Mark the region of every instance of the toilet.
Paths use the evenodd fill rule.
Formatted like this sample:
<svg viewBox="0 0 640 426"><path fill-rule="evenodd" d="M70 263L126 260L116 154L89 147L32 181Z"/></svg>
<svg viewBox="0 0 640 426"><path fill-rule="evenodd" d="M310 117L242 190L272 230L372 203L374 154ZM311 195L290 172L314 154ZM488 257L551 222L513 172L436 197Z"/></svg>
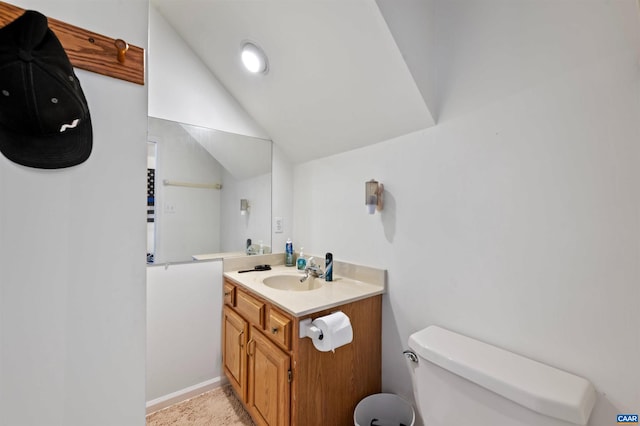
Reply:
<svg viewBox="0 0 640 426"><path fill-rule="evenodd" d="M453 332L437 326L430 326L411 335L408 342L411 350L405 351L412 373L413 390L417 408L426 426L564 426L587 425L596 397L594 386L586 379L474 339Z"/></svg>

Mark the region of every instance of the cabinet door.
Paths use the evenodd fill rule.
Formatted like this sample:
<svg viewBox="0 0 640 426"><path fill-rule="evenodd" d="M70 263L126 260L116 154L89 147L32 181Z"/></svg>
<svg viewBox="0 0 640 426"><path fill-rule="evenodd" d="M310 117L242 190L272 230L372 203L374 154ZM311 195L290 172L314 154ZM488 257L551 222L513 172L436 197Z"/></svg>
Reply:
<svg viewBox="0 0 640 426"><path fill-rule="evenodd" d="M224 372L238 395L245 402L247 397L246 391L247 371L247 358L245 353L248 331L248 323L240 316L227 306L224 307L223 330L223 338L222 347Z"/></svg>
<svg viewBox="0 0 640 426"><path fill-rule="evenodd" d="M261 426L288 426L290 419L290 357L254 327L251 327L251 335L247 347L249 369L247 405L255 421Z"/></svg>

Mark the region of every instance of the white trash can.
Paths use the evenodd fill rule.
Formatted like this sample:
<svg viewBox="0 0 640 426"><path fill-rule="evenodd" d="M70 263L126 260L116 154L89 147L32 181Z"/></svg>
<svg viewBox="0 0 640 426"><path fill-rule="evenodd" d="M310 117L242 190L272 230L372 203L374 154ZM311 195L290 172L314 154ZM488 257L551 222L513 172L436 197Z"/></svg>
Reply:
<svg viewBox="0 0 640 426"><path fill-rule="evenodd" d="M354 412L354 420L355 426L413 426L415 422L415 413L412 404L397 395L388 393L381 393L368 396L360 401L357 405Z"/></svg>

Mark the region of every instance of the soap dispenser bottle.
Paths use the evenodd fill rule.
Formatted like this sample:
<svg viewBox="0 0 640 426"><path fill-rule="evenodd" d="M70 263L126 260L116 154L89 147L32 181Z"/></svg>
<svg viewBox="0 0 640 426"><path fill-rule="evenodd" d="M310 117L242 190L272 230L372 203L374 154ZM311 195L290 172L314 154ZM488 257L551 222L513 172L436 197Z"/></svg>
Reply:
<svg viewBox="0 0 640 426"><path fill-rule="evenodd" d="M304 271L306 268L306 264L307 262L304 256L303 249L301 246L299 255L297 259L297 269L300 271Z"/></svg>
<svg viewBox="0 0 640 426"><path fill-rule="evenodd" d="M286 242L285 251L285 266L294 266L293 246L292 242L290 238L288 238Z"/></svg>

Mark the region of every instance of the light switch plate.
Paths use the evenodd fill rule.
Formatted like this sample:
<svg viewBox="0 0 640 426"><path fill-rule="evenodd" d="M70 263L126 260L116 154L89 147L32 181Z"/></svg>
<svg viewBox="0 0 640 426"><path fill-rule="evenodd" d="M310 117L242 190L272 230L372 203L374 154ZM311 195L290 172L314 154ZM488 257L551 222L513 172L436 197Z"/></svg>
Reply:
<svg viewBox="0 0 640 426"><path fill-rule="evenodd" d="M283 218L281 217L275 217L274 220L274 232L277 233L283 233Z"/></svg>

